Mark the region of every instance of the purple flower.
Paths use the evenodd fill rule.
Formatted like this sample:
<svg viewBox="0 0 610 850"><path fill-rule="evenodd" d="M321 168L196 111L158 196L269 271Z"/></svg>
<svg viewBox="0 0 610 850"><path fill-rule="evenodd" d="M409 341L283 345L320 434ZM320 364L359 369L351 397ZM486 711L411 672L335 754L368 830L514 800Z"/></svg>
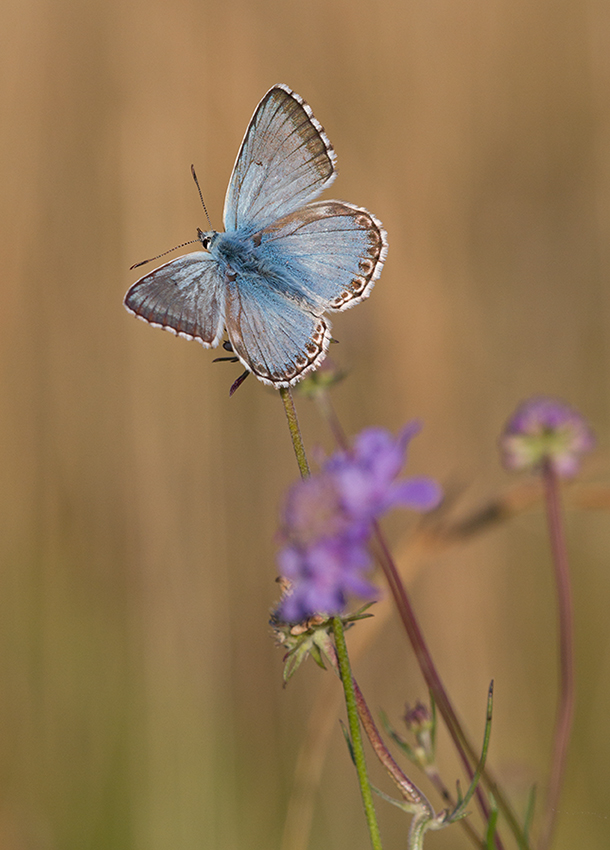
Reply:
<svg viewBox="0 0 610 850"><path fill-rule="evenodd" d="M281 574L292 582L291 590L281 604L281 619L285 622L299 622L318 613L333 615L344 610L348 594L352 593L369 600L376 598L376 589L361 575L371 565L368 553L364 545L340 538L322 540L306 548L286 547L277 555Z"/></svg>
<svg viewBox="0 0 610 850"><path fill-rule="evenodd" d="M282 600L278 615L283 622L299 622L316 614L334 615L344 611L348 595L354 594L368 600L376 598L375 589L363 574L371 567L368 546L375 521L395 506L424 511L438 505L442 494L437 483L427 478L397 479L403 467L409 440L419 431L419 425L411 423L396 438L383 429L371 429L361 432L350 452L339 452L327 460L320 473L294 485L288 493L284 507L281 538L284 545L278 556L280 573L291 581L291 590Z"/></svg>
<svg viewBox="0 0 610 850"><path fill-rule="evenodd" d="M331 476L318 474L296 483L288 491L283 512L282 537L294 545L304 548L318 540L338 537L348 533L351 522L349 516L343 511L340 494Z"/></svg>
<svg viewBox="0 0 610 850"><path fill-rule="evenodd" d="M423 511L435 507L440 501L442 495L439 485L430 478L412 478L396 481L405 461L408 442L421 430L418 422L411 422L394 438L386 429L372 428L364 431L358 436L350 453L342 452L330 458L323 469L332 475L340 492L343 508L355 520L373 521L394 507L405 507Z"/></svg>
<svg viewBox="0 0 610 850"><path fill-rule="evenodd" d="M580 413L563 401L549 397L540 396L531 398L520 405L507 424L500 440L500 449L505 467L512 470L536 469L545 463L550 464L557 475L564 477L574 476L580 468L582 456L595 447L595 437L586 420Z"/></svg>

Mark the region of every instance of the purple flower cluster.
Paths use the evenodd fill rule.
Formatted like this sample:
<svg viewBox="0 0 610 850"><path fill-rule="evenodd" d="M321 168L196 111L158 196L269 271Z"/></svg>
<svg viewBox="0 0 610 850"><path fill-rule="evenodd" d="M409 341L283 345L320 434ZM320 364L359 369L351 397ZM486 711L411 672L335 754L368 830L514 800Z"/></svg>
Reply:
<svg viewBox="0 0 610 850"><path fill-rule="evenodd" d="M368 548L374 522L394 507L405 507L421 511L429 510L438 504L442 495L439 484L426 477L398 479L404 463L409 442L419 430L418 423L410 423L395 438L385 429L372 428L361 432L350 452L338 452L327 460L319 473L294 485L288 493L284 508L281 536L284 544L277 558L281 575L290 580L291 589L281 602L278 615L283 622L298 623L316 614L334 615L343 612L349 593L369 600L375 598L376 591L364 574L371 564Z"/></svg>
<svg viewBox="0 0 610 850"><path fill-rule="evenodd" d="M549 397L541 396L531 398L519 406L507 424L500 440L503 464L510 470L538 469L544 463L550 464L559 477L572 477L579 471L582 456L594 448L596 439L585 418L576 410L561 400Z"/></svg>

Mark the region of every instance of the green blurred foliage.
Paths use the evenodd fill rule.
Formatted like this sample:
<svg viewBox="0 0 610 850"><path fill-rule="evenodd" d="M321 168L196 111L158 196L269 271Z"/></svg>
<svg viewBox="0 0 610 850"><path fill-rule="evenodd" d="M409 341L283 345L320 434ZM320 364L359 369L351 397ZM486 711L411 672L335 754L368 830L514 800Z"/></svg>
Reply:
<svg viewBox="0 0 610 850"><path fill-rule="evenodd" d="M411 469L465 486L473 505L504 484L494 441L517 401L538 391L563 396L591 418L601 443L588 475L607 476L610 354L610 7L601 0L452 0L175 1L4 0L0 44L2 211L0 474L0 846L3 850L279 848L297 754L313 701L327 675L312 666L282 690L280 653L270 640L266 617L275 598L274 535L281 492L297 473L278 395L251 379L229 400L236 367L212 364L212 353L136 322L122 310L121 298L136 276L128 266L194 236L206 224L188 169L195 162L214 227L220 227L224 193L237 149L255 105L272 83L286 82L310 102L337 150L340 174L331 194L371 209L387 226L391 252L371 300L335 320L333 357L351 376L334 391L339 414L349 433L374 423L395 429L414 416L426 423L412 450ZM542 513L534 512L464 547L423 564L410 586L440 670L473 737L482 734L487 682L497 680L491 761L519 808L548 763L556 674L553 595ZM578 696L576 725L556 847L607 846L610 837L608 567L608 514L571 514L569 524L576 601ZM336 721L314 816L311 846L367 847L355 777ZM374 711L383 706L391 719L425 692L401 631L391 624L357 661L357 675ZM305 443L331 450L331 439L309 402L300 403ZM406 821L379 803L387 849L405 846ZM430 847L466 847L456 826L429 839ZM397 546L410 525L404 516L390 525ZM459 772L454 759L445 756L448 782Z"/></svg>

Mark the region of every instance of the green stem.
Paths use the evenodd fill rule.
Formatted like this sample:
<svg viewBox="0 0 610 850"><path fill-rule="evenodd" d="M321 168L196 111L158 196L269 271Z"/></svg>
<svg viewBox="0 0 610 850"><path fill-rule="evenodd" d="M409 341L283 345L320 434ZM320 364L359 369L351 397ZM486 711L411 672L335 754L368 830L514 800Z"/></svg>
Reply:
<svg viewBox="0 0 610 850"><path fill-rule="evenodd" d="M373 850L382 850L381 840L372 798L372 793L368 779L361 733L359 724L356 697L344 635L342 620L338 617L333 617L333 629L337 654L345 695L350 733L362 798ZM284 407L295 454L302 479L309 477L310 471L298 422L295 405L289 388L280 388L280 394Z"/></svg>
<svg viewBox="0 0 610 850"><path fill-rule="evenodd" d="M295 406L290 389L287 387L279 390L284 406L294 450L302 479L310 476L310 471L300 430Z"/></svg>
<svg viewBox="0 0 610 850"><path fill-rule="evenodd" d="M362 799L370 835L372 847L376 850L383 850L373 802L372 794L367 773L355 691L345 639L342 621L339 617L335 616L332 621L335 644L344 691L352 749L360 787Z"/></svg>
<svg viewBox="0 0 610 850"><path fill-rule="evenodd" d="M411 822L408 839L408 850L423 850L423 845L424 835L430 824L430 820L425 813L422 813L414 816Z"/></svg>

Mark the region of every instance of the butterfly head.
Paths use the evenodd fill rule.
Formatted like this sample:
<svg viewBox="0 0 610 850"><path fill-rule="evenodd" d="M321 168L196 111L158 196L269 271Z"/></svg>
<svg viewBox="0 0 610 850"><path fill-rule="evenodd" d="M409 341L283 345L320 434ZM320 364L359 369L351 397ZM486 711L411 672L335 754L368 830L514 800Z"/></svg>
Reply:
<svg viewBox="0 0 610 850"><path fill-rule="evenodd" d="M201 243L203 247L206 251L210 252L212 246L216 240L219 234L215 231L209 231L205 232L198 228L198 238Z"/></svg>

